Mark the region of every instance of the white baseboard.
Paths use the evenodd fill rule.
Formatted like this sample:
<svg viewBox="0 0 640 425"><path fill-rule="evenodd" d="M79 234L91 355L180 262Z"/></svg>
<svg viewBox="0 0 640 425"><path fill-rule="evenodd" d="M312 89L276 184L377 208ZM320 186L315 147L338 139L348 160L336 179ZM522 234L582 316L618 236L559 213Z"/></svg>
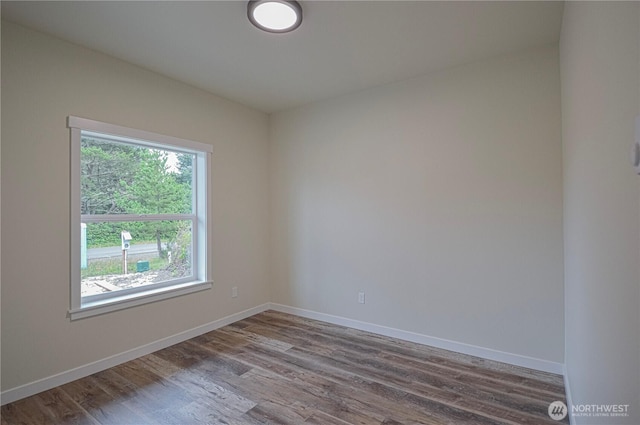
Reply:
<svg viewBox="0 0 640 425"><path fill-rule="evenodd" d="M299 316L353 328L399 339L478 357L551 373L560 374L564 372L563 364L521 355L491 349L430 336L356 320L289 306L274 303L270 303L270 309Z"/></svg>
<svg viewBox="0 0 640 425"><path fill-rule="evenodd" d="M190 339L267 310L271 305L267 303L214 321L136 348L45 378L14 388L5 391L0 394L0 404L3 405L50 389L90 375L170 346Z"/></svg>
<svg viewBox="0 0 640 425"><path fill-rule="evenodd" d="M568 414L569 420L570 425L575 425L575 420L572 414L572 408L573 404L572 399L571 388L568 374L566 364L563 367L563 372L565 391L568 410Z"/></svg>
<svg viewBox="0 0 640 425"><path fill-rule="evenodd" d="M0 394L0 404L2 405L16 401L107 369L214 330L270 309L299 316L357 329L461 353L542 371L560 374L564 374L568 405L571 405L569 385L563 364L490 349L411 332L360 321L356 320L274 303L266 303L256 307L240 312L136 348L48 377L14 388L5 391Z"/></svg>

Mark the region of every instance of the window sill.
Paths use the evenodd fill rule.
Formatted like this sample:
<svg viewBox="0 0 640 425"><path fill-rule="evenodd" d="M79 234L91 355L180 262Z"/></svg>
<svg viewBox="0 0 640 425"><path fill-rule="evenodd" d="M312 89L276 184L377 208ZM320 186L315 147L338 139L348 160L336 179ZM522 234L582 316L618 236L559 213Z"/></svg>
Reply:
<svg viewBox="0 0 640 425"><path fill-rule="evenodd" d="M79 309L69 310L69 316L72 321L116 311L163 300L205 290L212 288L212 282L206 281L199 281L195 282L189 282L166 287L153 289L123 296L115 296L106 300L95 301L90 303L83 303Z"/></svg>

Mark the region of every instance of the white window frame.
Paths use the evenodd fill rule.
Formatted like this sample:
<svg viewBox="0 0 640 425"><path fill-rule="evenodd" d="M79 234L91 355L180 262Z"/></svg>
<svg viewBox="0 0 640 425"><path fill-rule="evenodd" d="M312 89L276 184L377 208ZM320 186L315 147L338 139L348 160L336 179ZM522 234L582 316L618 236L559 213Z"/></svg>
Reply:
<svg viewBox="0 0 640 425"><path fill-rule="evenodd" d="M71 197L70 230L71 243L70 252L71 282L69 318L75 320L158 301L212 288L212 257L210 253L210 238L211 184L210 186L212 146L207 144L72 116L67 118L67 126L70 130L71 152ZM81 200L81 140L83 134L96 136L103 139L142 146L186 153L195 155L193 214L160 214L149 218L145 215L127 214L92 216L82 216L80 208ZM81 223L113 221L152 221L155 220L192 220L193 270L193 277L180 279L86 297L81 297Z"/></svg>

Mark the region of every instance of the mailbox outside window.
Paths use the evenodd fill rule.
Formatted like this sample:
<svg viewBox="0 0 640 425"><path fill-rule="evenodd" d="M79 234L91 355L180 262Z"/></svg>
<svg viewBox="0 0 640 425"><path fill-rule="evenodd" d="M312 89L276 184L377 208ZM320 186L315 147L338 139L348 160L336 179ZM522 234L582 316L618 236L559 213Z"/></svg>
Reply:
<svg viewBox="0 0 640 425"><path fill-rule="evenodd" d="M122 250L128 250L130 247L131 242L132 238L129 232L127 231L123 231L121 232Z"/></svg>

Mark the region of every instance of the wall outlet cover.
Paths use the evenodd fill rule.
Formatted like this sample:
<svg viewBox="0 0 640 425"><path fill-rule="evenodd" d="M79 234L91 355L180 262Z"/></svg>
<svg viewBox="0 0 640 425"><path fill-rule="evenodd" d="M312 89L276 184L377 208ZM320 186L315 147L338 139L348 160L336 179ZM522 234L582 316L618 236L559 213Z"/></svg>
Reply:
<svg viewBox="0 0 640 425"><path fill-rule="evenodd" d="M358 302L361 304L365 304L365 293L363 292L359 292L358 297Z"/></svg>

